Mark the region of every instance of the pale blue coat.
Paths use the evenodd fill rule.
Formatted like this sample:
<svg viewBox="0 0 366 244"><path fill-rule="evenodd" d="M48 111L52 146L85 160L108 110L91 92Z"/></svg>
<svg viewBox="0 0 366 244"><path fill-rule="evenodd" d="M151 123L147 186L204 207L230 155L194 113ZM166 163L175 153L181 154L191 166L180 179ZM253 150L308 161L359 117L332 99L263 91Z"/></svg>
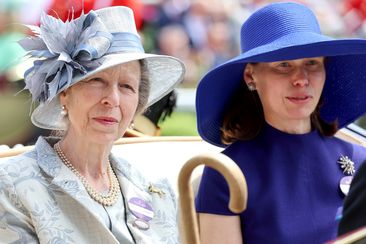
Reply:
<svg viewBox="0 0 366 244"><path fill-rule="evenodd" d="M88 195L79 179L65 166L45 139L40 137L35 145L35 149L27 153L11 158L0 164L0 243L119 243L114 235L95 213L92 207L95 203ZM150 183L126 161L112 156L111 162L118 178L125 201L127 224L130 231L137 243L178 243L177 211L175 195L166 179L153 184L166 194L162 197L155 193L149 193L148 188ZM126 202L133 197L138 197L153 207L154 218L149 223L151 227L147 230L142 230L133 225L136 218L129 209Z"/></svg>

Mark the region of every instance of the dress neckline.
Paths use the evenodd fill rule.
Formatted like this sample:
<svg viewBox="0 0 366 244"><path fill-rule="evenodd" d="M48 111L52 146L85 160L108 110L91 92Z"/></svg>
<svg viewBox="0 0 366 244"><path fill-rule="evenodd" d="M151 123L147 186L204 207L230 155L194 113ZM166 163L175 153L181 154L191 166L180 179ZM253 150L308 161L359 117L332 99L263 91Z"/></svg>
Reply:
<svg viewBox="0 0 366 244"><path fill-rule="evenodd" d="M318 131L315 129L313 129L309 132L301 134L294 134L282 131L272 126L267 123L265 123L261 131L260 135L263 135L272 137L277 138L275 137L282 138L290 138L288 139L294 138L298 139L303 138L305 139L313 137L318 135Z"/></svg>

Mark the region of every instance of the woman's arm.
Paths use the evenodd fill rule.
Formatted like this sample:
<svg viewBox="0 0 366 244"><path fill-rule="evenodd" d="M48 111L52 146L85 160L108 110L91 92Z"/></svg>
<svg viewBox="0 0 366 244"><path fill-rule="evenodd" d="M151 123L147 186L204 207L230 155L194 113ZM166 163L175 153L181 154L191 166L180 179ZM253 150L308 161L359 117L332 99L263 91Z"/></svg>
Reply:
<svg viewBox="0 0 366 244"><path fill-rule="evenodd" d="M199 215L198 213L199 221L200 234L201 244L242 244L243 240L241 231L240 218L239 216L230 216L210 214L200 213Z"/></svg>
<svg viewBox="0 0 366 244"><path fill-rule="evenodd" d="M26 214L26 210L19 199L13 183L9 176L5 171L0 168L0 243L39 243L39 242L34 229L31 223L30 217Z"/></svg>

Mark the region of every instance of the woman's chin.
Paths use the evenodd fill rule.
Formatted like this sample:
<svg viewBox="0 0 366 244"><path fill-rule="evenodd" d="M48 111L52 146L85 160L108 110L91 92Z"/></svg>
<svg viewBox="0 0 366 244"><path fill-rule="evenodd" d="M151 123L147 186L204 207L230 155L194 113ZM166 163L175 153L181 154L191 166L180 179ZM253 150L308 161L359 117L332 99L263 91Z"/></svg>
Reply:
<svg viewBox="0 0 366 244"><path fill-rule="evenodd" d="M311 108L303 108L301 109L296 109L288 111L288 117L295 120L299 120L310 119L310 117L312 113L314 110Z"/></svg>
<svg viewBox="0 0 366 244"><path fill-rule="evenodd" d="M89 140L97 144L102 144L107 145L114 142L115 141L120 138L122 134L117 131L108 131L110 132L102 131L94 131L88 134L90 135L88 136Z"/></svg>

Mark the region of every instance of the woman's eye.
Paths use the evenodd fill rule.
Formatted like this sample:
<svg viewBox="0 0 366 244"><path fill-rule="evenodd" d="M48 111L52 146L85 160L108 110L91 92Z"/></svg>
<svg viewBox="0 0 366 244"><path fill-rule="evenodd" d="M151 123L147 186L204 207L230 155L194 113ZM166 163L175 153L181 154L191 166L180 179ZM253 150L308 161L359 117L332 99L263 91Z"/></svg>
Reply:
<svg viewBox="0 0 366 244"><path fill-rule="evenodd" d="M291 65L287 62L282 62L281 64L280 62L278 66L282 68L289 68L290 66Z"/></svg>
<svg viewBox="0 0 366 244"><path fill-rule="evenodd" d="M135 93L135 88L130 85L131 84L126 83L122 83L121 85L120 83L120 87L124 89L127 89Z"/></svg>
<svg viewBox="0 0 366 244"><path fill-rule="evenodd" d="M92 78L86 81L85 83L88 84L95 86L100 86L106 83L105 82L103 79L96 77L98 78Z"/></svg>
<svg viewBox="0 0 366 244"><path fill-rule="evenodd" d="M323 66L323 62L322 62L318 60L310 60L306 62L306 66L310 69L316 69Z"/></svg>
<svg viewBox="0 0 366 244"><path fill-rule="evenodd" d="M307 65L317 65L319 62L315 60L311 60L307 62Z"/></svg>
<svg viewBox="0 0 366 244"><path fill-rule="evenodd" d="M281 62L277 63L274 67L276 72L282 73L286 73L290 72L290 71L292 67L290 63L288 62Z"/></svg>

